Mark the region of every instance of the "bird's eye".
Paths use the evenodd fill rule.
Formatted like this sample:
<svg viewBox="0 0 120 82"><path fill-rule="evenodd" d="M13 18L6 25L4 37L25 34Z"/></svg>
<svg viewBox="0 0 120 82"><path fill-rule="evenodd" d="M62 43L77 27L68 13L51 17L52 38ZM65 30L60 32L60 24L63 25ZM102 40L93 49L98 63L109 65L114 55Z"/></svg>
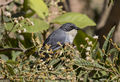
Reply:
<svg viewBox="0 0 120 82"><path fill-rule="evenodd" d="M74 26L70 26L72 30L73 28L74 30Z"/></svg>

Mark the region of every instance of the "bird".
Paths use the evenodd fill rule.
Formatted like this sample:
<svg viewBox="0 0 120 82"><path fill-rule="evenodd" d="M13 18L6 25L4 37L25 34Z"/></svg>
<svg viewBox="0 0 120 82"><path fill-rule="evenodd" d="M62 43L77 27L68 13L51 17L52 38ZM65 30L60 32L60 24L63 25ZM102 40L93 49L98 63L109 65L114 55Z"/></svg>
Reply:
<svg viewBox="0 0 120 82"><path fill-rule="evenodd" d="M41 49L43 50L44 49L46 44L49 45L50 45L50 46L49 50L53 49L51 50L53 51L57 50L62 47L58 44L59 41L61 45L65 45L65 43L67 43L72 44L75 37L77 33L78 32L76 31L81 29L74 24L70 23L66 23L64 24L61 26L59 26L61 27L51 33L46 40L45 40Z"/></svg>

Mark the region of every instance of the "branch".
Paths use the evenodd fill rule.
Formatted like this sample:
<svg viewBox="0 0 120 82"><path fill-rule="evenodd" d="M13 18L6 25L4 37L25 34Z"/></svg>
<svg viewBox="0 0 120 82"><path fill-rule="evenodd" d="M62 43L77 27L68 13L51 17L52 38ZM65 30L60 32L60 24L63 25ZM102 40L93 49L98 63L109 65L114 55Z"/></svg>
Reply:
<svg viewBox="0 0 120 82"><path fill-rule="evenodd" d="M19 48L0 48L0 52L13 51L19 51L23 52L23 50Z"/></svg>

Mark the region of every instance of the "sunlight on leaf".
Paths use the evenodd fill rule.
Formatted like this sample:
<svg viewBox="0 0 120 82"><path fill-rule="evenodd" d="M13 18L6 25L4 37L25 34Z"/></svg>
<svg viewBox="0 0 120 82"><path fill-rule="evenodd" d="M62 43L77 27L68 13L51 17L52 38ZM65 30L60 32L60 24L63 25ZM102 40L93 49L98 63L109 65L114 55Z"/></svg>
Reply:
<svg viewBox="0 0 120 82"><path fill-rule="evenodd" d="M35 33L41 31L39 32L43 32L43 31L48 29L49 28L49 24L46 22L42 20L36 18L32 18L29 20L33 21L34 25L32 26L25 26L26 30L26 32L32 33L31 32Z"/></svg>
<svg viewBox="0 0 120 82"><path fill-rule="evenodd" d="M68 23L72 23L81 28L83 28L87 26L95 26L96 25L94 21L93 21L87 16L83 14L77 13L70 12L72 13L67 13L55 18L52 22L54 23L61 24Z"/></svg>
<svg viewBox="0 0 120 82"><path fill-rule="evenodd" d="M28 4L30 7L32 9L37 13L39 17L44 19L48 14L48 10L47 5L42 1L44 0L28 0Z"/></svg>

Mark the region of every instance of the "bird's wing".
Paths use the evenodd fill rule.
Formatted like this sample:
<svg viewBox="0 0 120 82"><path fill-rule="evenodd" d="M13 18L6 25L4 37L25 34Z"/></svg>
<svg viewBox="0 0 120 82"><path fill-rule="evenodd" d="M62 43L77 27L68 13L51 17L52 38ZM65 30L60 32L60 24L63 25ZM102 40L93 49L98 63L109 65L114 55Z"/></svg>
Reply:
<svg viewBox="0 0 120 82"><path fill-rule="evenodd" d="M64 45L66 37L65 32L60 29L59 29L55 31L51 34L50 34L43 44L43 48L45 45L46 44L51 45L50 49L54 50L52 51L59 49L60 47L58 44L59 41L62 45Z"/></svg>

